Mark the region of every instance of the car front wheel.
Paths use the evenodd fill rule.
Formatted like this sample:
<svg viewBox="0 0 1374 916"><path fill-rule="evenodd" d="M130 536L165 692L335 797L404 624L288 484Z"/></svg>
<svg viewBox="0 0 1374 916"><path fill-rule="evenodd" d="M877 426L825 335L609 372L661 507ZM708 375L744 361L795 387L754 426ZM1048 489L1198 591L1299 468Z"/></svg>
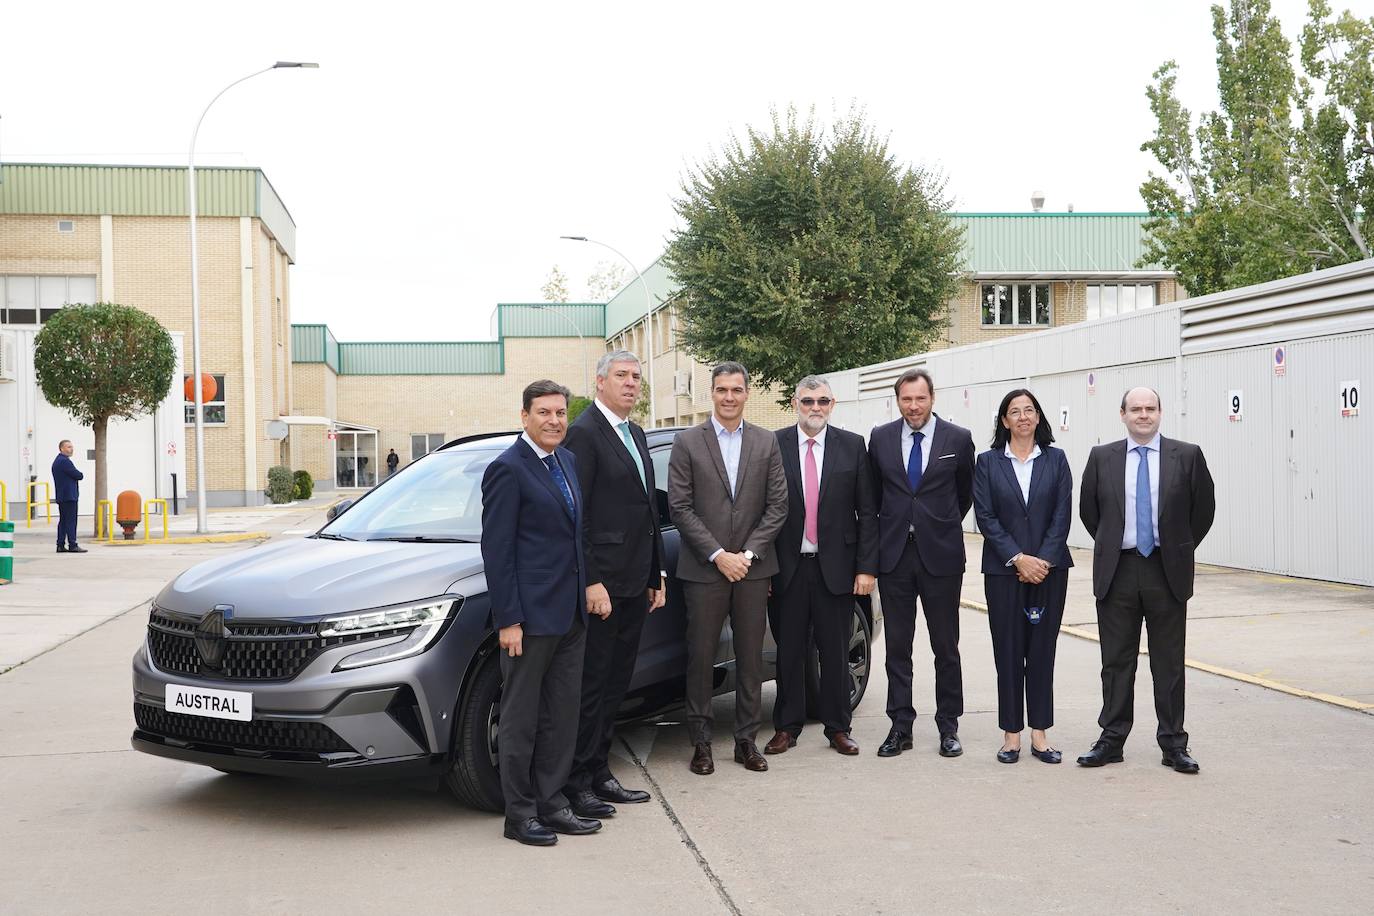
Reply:
<svg viewBox="0 0 1374 916"><path fill-rule="evenodd" d="M871 630L867 615L857 601L852 604L851 621L846 651L846 658L851 710L857 708L865 693L871 671ZM807 655L806 679L806 704L808 719L819 720L819 656L813 644Z"/></svg>
<svg viewBox="0 0 1374 916"><path fill-rule="evenodd" d="M466 691L457 704L453 734L452 762L445 776L446 786L460 802L475 809L498 812L505 809L498 767L498 749L500 702L502 682L498 654L492 651L481 661Z"/></svg>

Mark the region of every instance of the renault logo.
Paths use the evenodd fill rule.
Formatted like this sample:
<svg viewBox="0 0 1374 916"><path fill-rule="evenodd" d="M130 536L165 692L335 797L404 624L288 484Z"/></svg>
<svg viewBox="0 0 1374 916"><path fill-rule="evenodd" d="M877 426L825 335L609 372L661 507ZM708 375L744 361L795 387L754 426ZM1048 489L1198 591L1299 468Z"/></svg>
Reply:
<svg viewBox="0 0 1374 916"><path fill-rule="evenodd" d="M195 643L197 651L207 668L217 670L221 667L227 646L228 631L225 625L226 618L232 617L233 610L232 606L220 605L205 616L195 628Z"/></svg>

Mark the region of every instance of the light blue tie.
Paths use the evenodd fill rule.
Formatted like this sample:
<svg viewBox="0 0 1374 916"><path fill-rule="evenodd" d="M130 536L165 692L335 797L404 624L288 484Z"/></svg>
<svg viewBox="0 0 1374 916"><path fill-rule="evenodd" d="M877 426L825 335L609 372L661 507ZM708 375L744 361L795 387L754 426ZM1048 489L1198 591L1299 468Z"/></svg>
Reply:
<svg viewBox="0 0 1374 916"><path fill-rule="evenodd" d="M1145 446L1140 446L1135 449L1139 455L1135 502L1137 551L1143 556L1149 556L1155 548L1153 518L1148 461L1149 449Z"/></svg>
<svg viewBox="0 0 1374 916"><path fill-rule="evenodd" d="M647 482L644 467L641 456L631 434L628 420L618 423L618 428L637 469L643 486L647 493Z"/></svg>

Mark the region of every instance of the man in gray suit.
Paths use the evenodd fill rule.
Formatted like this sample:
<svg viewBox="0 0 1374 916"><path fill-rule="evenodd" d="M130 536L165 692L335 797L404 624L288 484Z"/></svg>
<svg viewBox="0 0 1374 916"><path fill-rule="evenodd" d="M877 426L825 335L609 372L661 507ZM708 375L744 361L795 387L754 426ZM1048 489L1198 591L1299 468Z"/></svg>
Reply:
<svg viewBox="0 0 1374 916"><path fill-rule="evenodd" d="M712 370L713 415L704 424L679 434L674 441L668 471L668 498L672 518L679 530L681 541L676 576L683 581L687 608L688 671L686 689L688 728L695 750L689 767L694 774L707 775L714 771L711 748L713 669L723 625L728 616L732 627L736 669L735 761L756 772L769 768L755 741L761 722L762 649L766 627L766 608L770 579L780 569L772 545L788 514L787 483L780 450L774 433L741 421L749 393L747 370L737 362L724 362Z"/></svg>

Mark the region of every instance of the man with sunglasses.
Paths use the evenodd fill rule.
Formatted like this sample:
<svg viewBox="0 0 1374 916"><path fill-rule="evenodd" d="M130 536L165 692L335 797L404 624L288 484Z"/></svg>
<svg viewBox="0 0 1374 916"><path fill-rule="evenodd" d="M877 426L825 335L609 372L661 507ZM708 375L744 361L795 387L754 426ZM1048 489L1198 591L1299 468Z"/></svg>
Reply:
<svg viewBox="0 0 1374 916"><path fill-rule="evenodd" d="M799 422L776 432L789 491L788 513L775 542L779 571L773 578L770 618L777 647L777 696L772 714L776 733L764 748L766 754L779 754L794 746L807 717L805 680L808 641L814 639L819 658L818 713L830 746L843 755L858 755L860 746L852 739L848 645L853 623L854 596L873 592L878 563L877 519L873 485L864 438L856 434L827 425L835 402L829 383L815 375L799 381L792 403Z"/></svg>

